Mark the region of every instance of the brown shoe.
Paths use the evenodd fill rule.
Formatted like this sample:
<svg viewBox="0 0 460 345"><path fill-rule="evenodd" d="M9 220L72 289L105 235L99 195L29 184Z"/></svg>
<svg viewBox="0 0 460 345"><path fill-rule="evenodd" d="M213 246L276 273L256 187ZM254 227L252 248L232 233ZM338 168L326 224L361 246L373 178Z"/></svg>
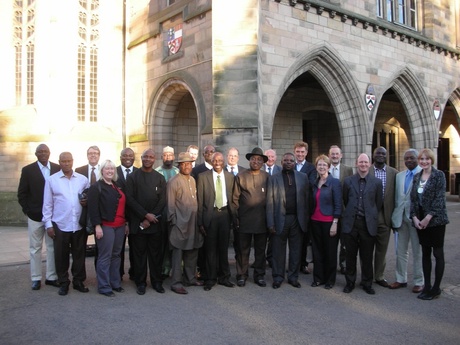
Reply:
<svg viewBox="0 0 460 345"><path fill-rule="evenodd" d="M413 293L419 293L423 291L424 285L420 286L419 285L415 285L412 290Z"/></svg>
<svg viewBox="0 0 460 345"><path fill-rule="evenodd" d="M389 289L396 289L403 288L407 287L407 283L393 282L395 283L393 283L389 285Z"/></svg>
<svg viewBox="0 0 460 345"><path fill-rule="evenodd" d="M185 288L181 287L171 287L171 290L176 293L179 294L188 294L188 292Z"/></svg>

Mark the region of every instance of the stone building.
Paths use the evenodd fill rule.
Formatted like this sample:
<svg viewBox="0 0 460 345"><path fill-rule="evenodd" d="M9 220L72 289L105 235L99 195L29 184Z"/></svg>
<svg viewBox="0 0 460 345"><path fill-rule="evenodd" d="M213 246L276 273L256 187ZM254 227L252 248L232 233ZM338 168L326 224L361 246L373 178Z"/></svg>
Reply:
<svg viewBox="0 0 460 345"><path fill-rule="evenodd" d="M0 4L1 46L5 63L0 67L5 78L0 96L0 121L8 126L0 126L1 195L13 201L21 167L34 159L34 148L40 142L50 143L54 161L63 149L73 151L78 165L85 162L85 148L95 143L100 146L105 157L118 161L118 151L125 146L131 146L139 154L145 147L153 147L158 154L166 144L181 152L190 144L202 146L212 142L220 151L235 146L244 154L256 146L276 148L279 154L291 150L295 141L302 140L309 142L309 160L326 151L332 143L342 147L345 163L353 165L358 152L370 152L380 144L389 150L388 164L403 170L402 154L408 147L436 149L439 168L446 172L452 193L457 193L456 184L451 176L460 171L460 6L458 1L346 0L214 0L96 0L48 1L5 1ZM18 70L18 51L35 59ZM26 38L18 42L18 23L22 20ZM33 88L27 86L31 79L35 82ZM21 17L18 13L19 3L22 7Z"/></svg>

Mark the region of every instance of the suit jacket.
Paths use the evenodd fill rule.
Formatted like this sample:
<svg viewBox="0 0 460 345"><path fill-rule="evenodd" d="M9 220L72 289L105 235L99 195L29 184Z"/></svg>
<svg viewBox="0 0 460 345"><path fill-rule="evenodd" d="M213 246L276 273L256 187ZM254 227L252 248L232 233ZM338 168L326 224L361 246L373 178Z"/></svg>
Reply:
<svg viewBox="0 0 460 345"><path fill-rule="evenodd" d="M195 178L196 182L198 179L198 175L199 175L204 172L211 170L212 169L208 169L204 162L200 164L195 166L192 170L192 171L191 175Z"/></svg>
<svg viewBox="0 0 460 345"><path fill-rule="evenodd" d="M267 205L266 209L267 219L267 228L274 228L278 235L282 233L284 227L285 217L285 206L286 200L285 189L282 172L269 177L267 188ZM310 217L309 212L310 184L305 174L298 172L294 170L294 175L296 186L297 216L298 222L302 231L307 232L308 228L308 224Z"/></svg>
<svg viewBox="0 0 460 345"><path fill-rule="evenodd" d="M310 184L314 184L316 180L317 176L317 172L315 166L307 161L305 161L305 163L302 167L300 171L300 172L304 173L308 176L308 180Z"/></svg>
<svg viewBox="0 0 460 345"><path fill-rule="evenodd" d="M399 172L394 168L393 168L386 164L386 181L384 197L383 202L383 206L381 210L383 213L385 225L391 228L392 224L391 220L392 214L394 210L395 204L395 184L396 176ZM375 176L374 166L370 166L369 173L371 176Z"/></svg>
<svg viewBox="0 0 460 345"><path fill-rule="evenodd" d="M345 165L341 163L340 164L339 169L340 177L340 181L342 185L344 180L344 179L349 176L352 176L353 174L353 168L349 166Z"/></svg>
<svg viewBox="0 0 460 345"><path fill-rule="evenodd" d="M75 171L76 172L84 176L89 180L90 178L88 172L88 164L87 164L83 166L81 166L76 168Z"/></svg>
<svg viewBox="0 0 460 345"><path fill-rule="evenodd" d="M342 189L340 181L336 179L329 174L326 181L322 186L319 198L319 204L320 210L323 215L332 216L335 218L340 218L342 211ZM316 207L316 194L318 190L318 185L316 183L312 185L312 198L311 213L313 213Z"/></svg>
<svg viewBox="0 0 460 345"><path fill-rule="evenodd" d="M118 174L117 186L125 192L126 190L126 180L124 174L124 170L122 166L120 164L117 168L117 176ZM138 169L138 168L133 166L132 169L132 173Z"/></svg>
<svg viewBox="0 0 460 345"><path fill-rule="evenodd" d="M274 175L281 172L282 171L282 167L276 164L272 166L272 174L270 175ZM267 172L268 172L267 170L267 166L265 163L263 166L263 170Z"/></svg>
<svg viewBox="0 0 460 345"><path fill-rule="evenodd" d="M411 191L411 213L410 211L411 218L416 215L421 221L429 213L433 216L427 227L431 227L448 224L449 222L447 214L445 194L446 186L445 174L432 166L432 171L430 176L426 183L421 199L421 203L419 202L419 198L417 190L421 179L422 171L421 171L414 176L413 183L414 188Z"/></svg>
<svg viewBox="0 0 460 345"><path fill-rule="evenodd" d="M410 196L413 183L411 182L406 193L404 191L405 179L407 170L405 170L396 174L395 199L395 207L392 216L392 227L395 229L400 228L404 217L410 221ZM422 169L418 166L414 170L414 175Z"/></svg>
<svg viewBox="0 0 460 345"><path fill-rule="evenodd" d="M197 222L199 227L203 225L205 229L209 227L213 216L215 201L215 188L213 178L213 171L209 170L200 174L197 185L198 213L198 218ZM231 222L232 215L234 211L232 203L233 197L233 193L234 175L223 169L226 187L228 212Z"/></svg>
<svg viewBox="0 0 460 345"><path fill-rule="evenodd" d="M18 194L17 192L18 201L22 208L23 213L33 220L38 222L42 221L43 216L42 212L45 180L37 161L22 168L22 171L18 188ZM50 175L60 171L60 165L50 162Z"/></svg>
<svg viewBox="0 0 460 345"><path fill-rule="evenodd" d="M366 185L363 196L363 203L366 223L368 231L371 236L375 236L377 233L378 221L378 215L382 205L383 197L383 192L382 181L369 173L366 177ZM343 197L345 209L342 214L342 218L341 231L344 233L351 233L354 224L357 211L359 194L359 183L360 175L357 173L344 179L343 188Z"/></svg>

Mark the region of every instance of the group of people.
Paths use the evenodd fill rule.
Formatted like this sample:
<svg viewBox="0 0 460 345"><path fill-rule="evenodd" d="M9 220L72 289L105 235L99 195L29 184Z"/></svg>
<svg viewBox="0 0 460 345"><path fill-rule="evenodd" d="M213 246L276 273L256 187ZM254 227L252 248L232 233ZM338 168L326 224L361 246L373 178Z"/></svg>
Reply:
<svg viewBox="0 0 460 345"><path fill-rule="evenodd" d="M313 261L312 287L333 288L336 281L337 263L346 280L344 292L349 293L354 289L357 278L357 253L362 267L360 284L368 294L374 294L373 283L392 289L407 287L408 243L412 243L414 290L422 300L439 298L444 266L443 248L445 229L448 220L445 202L445 176L434 167L435 157L431 149L409 150L403 155L407 170L400 172L386 164L386 149L380 146L373 151L373 165L369 156L363 152L356 158L356 171L341 163L342 153L338 145L331 146L327 155L319 155L313 164L307 161L308 143L296 142L292 150L281 157L281 166L276 165L276 152L272 149L264 151L258 146L245 155L250 168L239 166L239 151L235 148L228 149L226 158L211 145L206 145L203 150L204 163L195 165L200 149L192 144L176 158L173 147L167 146L162 151L162 165L155 169L155 151L147 148L141 155L141 168L134 167L135 155L133 149L125 148L120 155L121 166L107 159L99 165L100 151L96 145L87 150L88 164L73 170L72 153L60 153L59 165L49 162L50 150L44 143L36 148L37 161L23 168L18 190L18 200L27 216L30 242L32 290L39 290L41 286L41 250L44 236L48 255L45 284L59 287L59 295L67 295L71 281L69 275L70 255L73 288L81 292L89 292L86 286L85 251L88 234L85 230L86 224L93 224L96 247L95 261L98 293L111 297L117 292L123 292L124 258L126 238L129 245L129 278L134 281L138 295L145 295L148 275L152 288L159 293L164 293L163 281L170 276L170 289L177 294L187 294L187 286L202 286L207 292L217 285L233 288L228 257L229 242L232 234L236 266L236 286L245 287L252 267L254 284L265 288L266 263L272 268L272 288L279 289L285 279L293 287L300 288L299 273L311 273L307 254L310 247ZM397 238L396 282L389 284L384 276L386 264L385 259L392 228ZM432 252L436 260L434 284L431 284ZM251 244L254 250L254 263L249 263ZM287 245L289 245L287 269L286 264Z"/></svg>

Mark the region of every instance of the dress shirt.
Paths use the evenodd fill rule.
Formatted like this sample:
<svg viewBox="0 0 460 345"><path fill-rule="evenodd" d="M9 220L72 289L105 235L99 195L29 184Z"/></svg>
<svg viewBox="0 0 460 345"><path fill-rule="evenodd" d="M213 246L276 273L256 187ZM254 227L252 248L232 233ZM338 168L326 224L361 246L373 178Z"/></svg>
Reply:
<svg viewBox="0 0 460 345"><path fill-rule="evenodd" d="M297 162L296 163L296 170L299 171L301 170L304 165L306 161L307 160L303 160L301 163Z"/></svg>
<svg viewBox="0 0 460 345"><path fill-rule="evenodd" d="M48 161L46 165L44 165L37 161L38 166L39 166L43 176L46 182L50 176L50 171L51 167L50 166L50 162Z"/></svg>
<svg viewBox="0 0 460 345"><path fill-rule="evenodd" d="M83 190L89 187L89 182L87 178L82 175L73 172L71 178L67 178L61 170L50 177L45 183L43 209L43 220L46 228L52 227L52 222L55 222L60 230L66 232L72 232L81 230L81 226L79 222L82 210L79 200L78 194L83 192Z"/></svg>
<svg viewBox="0 0 460 345"><path fill-rule="evenodd" d="M238 165L233 166L227 165L227 171L231 173L235 176L237 175L239 171L238 170ZM233 167L233 171L232 169Z"/></svg>
<svg viewBox="0 0 460 345"><path fill-rule="evenodd" d="M273 173L273 167L271 166L266 166L266 172L270 175L274 174Z"/></svg>
<svg viewBox="0 0 460 345"><path fill-rule="evenodd" d="M331 165L329 172L331 173L332 177L337 178L335 179L340 179L340 163L336 165L338 166Z"/></svg>
<svg viewBox="0 0 460 345"><path fill-rule="evenodd" d="M121 169L123 173L125 180L127 179L128 173L126 170L128 170L130 175L132 172L133 174L133 166L132 166L128 168L122 165L121 164Z"/></svg>
<svg viewBox="0 0 460 345"><path fill-rule="evenodd" d="M226 186L225 177L223 171L219 174L213 169L212 172L213 176L213 180L214 186L216 189L216 184L217 176L220 175L220 177L222 188L223 206L224 207L226 207L228 202L227 197Z"/></svg>
<svg viewBox="0 0 460 345"><path fill-rule="evenodd" d="M92 179L91 178L91 174L93 167L94 169L95 167L94 172L96 176L96 180L97 182L100 178L100 168L99 164L95 166L92 166L88 164L88 180Z"/></svg>
<svg viewBox="0 0 460 345"><path fill-rule="evenodd" d="M210 170L214 169L213 168L213 166L207 162L205 161L204 163L206 167Z"/></svg>
<svg viewBox="0 0 460 345"><path fill-rule="evenodd" d="M405 176L404 193L406 194L409 187L412 181L415 174L416 168L412 170L407 170Z"/></svg>
<svg viewBox="0 0 460 345"><path fill-rule="evenodd" d="M386 179L386 163L382 169L377 168L374 164L374 173L375 177L380 179L382 182L383 194L383 198L385 197Z"/></svg>

